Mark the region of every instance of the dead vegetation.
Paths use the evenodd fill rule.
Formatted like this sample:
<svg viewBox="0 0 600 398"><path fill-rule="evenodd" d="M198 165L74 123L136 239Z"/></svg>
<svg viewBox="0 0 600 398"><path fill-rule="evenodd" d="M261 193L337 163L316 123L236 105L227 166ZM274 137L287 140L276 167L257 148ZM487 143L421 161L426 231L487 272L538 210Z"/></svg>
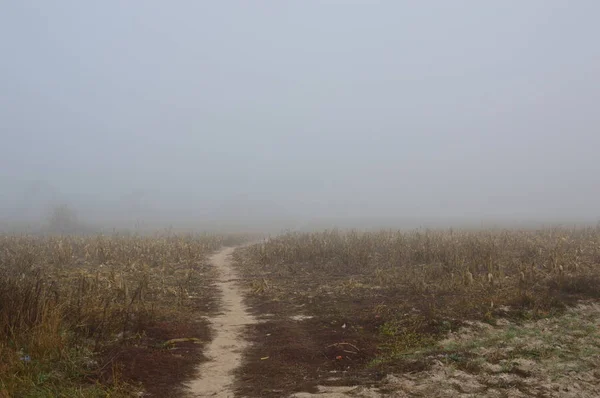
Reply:
<svg viewBox="0 0 600 398"><path fill-rule="evenodd" d="M581 397L595 388L598 340L597 327L600 315L597 310L574 312L570 308L582 300L600 298L600 228L556 229L533 231L473 231L355 232L328 231L310 234L288 234L234 251L235 264L248 292L247 301L262 322L247 327L248 346L242 367L237 370L237 394L243 396L280 397L295 393L310 393L341 386L359 397L357 390L347 388L359 385L366 396L375 391L385 395L386 388L412 395L430 396L441 385L450 396L493 393L499 396L560 395L562 384L572 384ZM70 397L133 396L143 390L152 397L172 394L194 375L197 364L205 359L201 350L211 338L208 322L200 316L216 314L220 296L214 285L215 271L207 262L207 256L221 246L238 244L244 237L164 235L153 237L119 236L72 237L0 236L0 396ZM579 379L561 377L562 371L575 372Z"/></svg>
<svg viewBox="0 0 600 398"><path fill-rule="evenodd" d="M113 236L78 237L70 236L39 237L0 235L0 385L0 397L58 397L129 396L145 390L160 396L172 391L177 382L189 376L202 357L199 349L210 338L208 324L199 316L215 312L219 298L213 286L213 270L207 263L207 255L224 244L224 237L205 235L166 235L153 237Z"/></svg>
<svg viewBox="0 0 600 398"><path fill-rule="evenodd" d="M389 375L381 382L379 388L351 388L352 396L378 397L385 396L410 397L414 396L433 397L469 397L474 396L497 397L569 397L592 398L600 395L600 306L594 301L579 303L558 316L523 322L515 322L504 319L499 320L496 325L478 322L470 322L464 327L428 347L406 351L403 356L428 361L432 365L424 371Z"/></svg>
<svg viewBox="0 0 600 398"><path fill-rule="evenodd" d="M493 324L502 318L518 324L557 315L579 300L600 297L600 228L527 230L470 231L358 232L327 231L309 234L292 233L236 251L236 263L249 288L248 301L265 322L250 328L249 333L254 344L246 355L245 365L239 372L239 394L253 396L279 396L298 391L316 391L317 384L330 385L378 384L390 373L423 372L435 364L428 356L407 354L432 347L470 320ZM466 366L476 370L477 361L470 361ZM289 318L295 315L304 315L302 322Z"/></svg>

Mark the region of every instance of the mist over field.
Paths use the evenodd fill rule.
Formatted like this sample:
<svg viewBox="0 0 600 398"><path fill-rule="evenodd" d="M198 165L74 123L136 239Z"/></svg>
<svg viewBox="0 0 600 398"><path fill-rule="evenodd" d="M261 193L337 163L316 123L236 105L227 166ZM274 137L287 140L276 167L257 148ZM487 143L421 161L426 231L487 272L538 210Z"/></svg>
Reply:
<svg viewBox="0 0 600 398"><path fill-rule="evenodd" d="M0 228L34 229L45 223L56 206L68 206L82 224L104 228L135 229L175 228L204 230L271 231L337 227L385 228L596 223L600 218L599 198L600 48L594 38L600 37L598 1L533 0L525 2L395 2L338 1L286 2L103 1L5 2L0 14Z"/></svg>

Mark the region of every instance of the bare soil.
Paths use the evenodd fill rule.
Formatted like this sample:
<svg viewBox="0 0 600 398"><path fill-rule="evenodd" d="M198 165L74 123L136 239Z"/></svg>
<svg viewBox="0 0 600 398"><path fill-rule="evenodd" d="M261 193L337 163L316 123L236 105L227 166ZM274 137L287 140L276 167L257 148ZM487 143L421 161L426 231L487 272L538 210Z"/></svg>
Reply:
<svg viewBox="0 0 600 398"><path fill-rule="evenodd" d="M187 321L164 321L147 328L143 336L133 339L126 343L120 343L102 353L105 361L102 366L101 379L106 383L110 383L115 376L131 384L140 386L144 397L160 397L184 395L185 389L182 384L195 376L198 364L207 360L202 352L207 343L211 340L212 332L207 321L191 319ZM173 338L176 342L167 344Z"/></svg>
<svg viewBox="0 0 600 398"><path fill-rule="evenodd" d="M407 354L424 358L432 364L428 370L387 376L377 388L361 386L339 387L319 386L316 393L296 393L292 397L305 398L316 396L332 398L339 397L474 397L569 397L590 398L600 396L600 305L596 303L585 303L568 310L563 316L518 324L505 321L496 326L475 323L458 331L428 350Z"/></svg>
<svg viewBox="0 0 600 398"><path fill-rule="evenodd" d="M250 315L242 301L243 297L236 281L237 275L230 263L230 258L233 248L228 248L221 251L211 258L211 262L219 274L216 285L221 294L221 303L222 313L211 319L211 326L214 331L214 337L204 354L210 359L197 369L197 377L188 384L192 396L201 397L233 397L234 371L241 363L242 353L248 345L241 335L244 327L256 323L256 319Z"/></svg>
<svg viewBox="0 0 600 398"><path fill-rule="evenodd" d="M336 331L322 321L312 319L299 322L281 319L262 323L253 327L253 345L246 354L246 363L238 373L238 396L253 397L379 397L571 397L591 398L600 395L600 304L591 302L568 309L564 314L529 322L517 322L499 318L496 325L478 322L470 322L430 346L407 350L390 363L380 366L373 359L378 355L370 337L352 330L340 329L340 320ZM269 358L260 361L261 356Z"/></svg>

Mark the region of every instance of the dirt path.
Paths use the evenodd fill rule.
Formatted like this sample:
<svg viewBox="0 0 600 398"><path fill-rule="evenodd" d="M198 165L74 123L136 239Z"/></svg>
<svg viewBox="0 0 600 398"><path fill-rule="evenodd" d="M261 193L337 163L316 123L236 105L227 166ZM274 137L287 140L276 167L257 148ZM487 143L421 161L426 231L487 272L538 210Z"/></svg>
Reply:
<svg viewBox="0 0 600 398"><path fill-rule="evenodd" d="M242 300L242 294L236 282L237 276L231 265L230 255L235 248L225 248L211 258L211 262L217 269L220 275L216 286L222 291L222 299L223 313L211 320L212 326L216 335L204 354L211 359L203 364L198 368L198 378L188 384L193 397L234 397L233 384L234 380L233 371L240 365L243 351L247 343L240 335L244 326L248 324L257 323L256 319L250 315Z"/></svg>

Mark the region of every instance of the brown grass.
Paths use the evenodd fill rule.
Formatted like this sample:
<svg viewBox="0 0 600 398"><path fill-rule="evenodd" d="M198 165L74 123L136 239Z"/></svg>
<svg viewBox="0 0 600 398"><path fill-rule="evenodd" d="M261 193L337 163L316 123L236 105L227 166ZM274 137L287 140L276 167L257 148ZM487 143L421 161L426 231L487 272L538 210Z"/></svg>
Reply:
<svg viewBox="0 0 600 398"><path fill-rule="evenodd" d="M498 317L507 317L517 322L545 317L563 310L580 299L600 297L600 228L571 229L556 228L540 230L436 231L432 230L363 232L334 230L317 233L290 233L260 244L236 251L236 261L251 293L247 299L258 314L273 313L266 323L248 330L255 344L246 357L246 364L239 374L249 385L240 386L240 393L269 396L306 389L306 381L327 383L332 373L344 376L336 383L351 384L359 380L374 380L389 371L421 370L426 363L408 358L405 354L420 347L429 346L468 320L482 320L493 324ZM330 354L325 348L339 342L352 343L360 349L360 356L340 350ZM294 322L288 317L299 313L314 316L310 321ZM256 360L261 357L270 357L270 362ZM265 372L272 372L272 377L264 378Z"/></svg>
<svg viewBox="0 0 600 398"><path fill-rule="evenodd" d="M212 270L206 262L207 255L222 245L224 237L199 235L146 237L118 236L74 237L70 236L52 237L0 236L0 381L0 396L130 396L146 386L139 386L156 379L157 375L144 367L158 367L157 362L131 364L137 353L148 358L161 359L175 367L175 375L179 373L171 345L167 347L160 345L168 339L194 337L200 339L199 348L208 337L208 326L199 317L190 317L191 312L202 316L217 309L218 297L212 285ZM178 349L196 349L193 343L178 343ZM197 353L190 368L203 358Z"/></svg>
<svg viewBox="0 0 600 398"><path fill-rule="evenodd" d="M419 231L407 233L390 231L371 233L330 231L310 234L289 234L262 244L249 247L240 252L247 275L260 276L259 283L275 288L278 283L271 283L270 277L296 278L323 276L336 284L332 288L338 291L364 287L361 283L383 289L403 289L416 298L430 295L469 300L452 306L452 310L463 313L486 306L490 309L504 305L518 305L543 311L577 297L599 297L600 292L598 288L600 257L600 228L576 229L555 229L536 231Z"/></svg>

